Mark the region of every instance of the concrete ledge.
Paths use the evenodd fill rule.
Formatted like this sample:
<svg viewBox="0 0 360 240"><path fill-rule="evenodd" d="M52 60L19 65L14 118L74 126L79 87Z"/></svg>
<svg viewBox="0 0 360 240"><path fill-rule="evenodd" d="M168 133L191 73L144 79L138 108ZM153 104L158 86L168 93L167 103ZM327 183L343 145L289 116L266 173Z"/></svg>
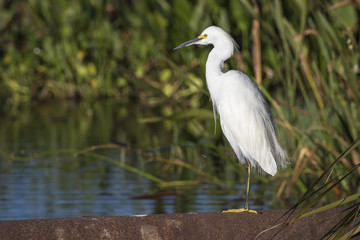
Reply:
<svg viewBox="0 0 360 240"><path fill-rule="evenodd" d="M71 218L47 219L21 220L0 221L0 239L23 239L86 239L149 239L153 240L158 239L184 239L188 240L193 239L199 240L206 239L254 239L260 232L277 224L283 221L276 222L287 210L270 210L261 212L263 214L239 213L202 213L168 214L108 217L93 217ZM288 226L275 237L275 239L319 239L338 222L340 218L344 216L347 212L342 208L338 208L301 219ZM275 228L260 235L257 239L271 239L279 228Z"/></svg>

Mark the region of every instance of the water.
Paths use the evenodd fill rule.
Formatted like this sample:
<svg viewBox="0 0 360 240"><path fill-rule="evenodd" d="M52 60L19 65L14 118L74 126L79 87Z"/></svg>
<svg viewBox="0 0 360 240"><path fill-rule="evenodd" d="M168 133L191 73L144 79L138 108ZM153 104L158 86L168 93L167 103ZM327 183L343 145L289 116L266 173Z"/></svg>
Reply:
<svg viewBox="0 0 360 240"><path fill-rule="evenodd" d="M202 179L191 171L178 167L164 168L165 164L154 161L154 156L147 157L142 153L146 150L164 149L156 151L162 158L178 156L172 152L180 151L184 161L190 161L193 166L214 175L214 167L209 156L210 150L197 142L193 143L180 134L176 138L177 143L186 142L186 147L173 147L174 131L165 127L163 122L155 124L141 124L136 120L140 114L147 115L146 110L132 107L130 112L127 107L113 101L105 101L92 104L61 103L41 106L31 106L17 113L1 112L0 141L0 219L22 219L97 216L108 216L142 214L190 212L211 212L241 205L243 200L231 190L244 191L244 186L237 184L232 187L212 184L202 184L177 188L159 188L158 184L142 176L119 167L108 161L96 159L86 155L74 156L74 153L92 146L120 143L130 147L114 149L102 149L91 152L120 161L147 172L166 181ZM255 209L265 209L272 208L273 196L271 187L263 184L252 184L252 197L251 206ZM224 166L222 174L233 180L238 176L229 166Z"/></svg>

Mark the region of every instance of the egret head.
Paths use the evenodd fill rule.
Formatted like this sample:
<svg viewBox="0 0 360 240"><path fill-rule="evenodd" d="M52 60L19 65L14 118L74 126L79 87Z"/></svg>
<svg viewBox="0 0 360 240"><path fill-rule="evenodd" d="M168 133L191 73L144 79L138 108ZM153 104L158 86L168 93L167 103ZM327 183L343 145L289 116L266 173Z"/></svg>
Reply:
<svg viewBox="0 0 360 240"><path fill-rule="evenodd" d="M218 45L224 47L230 48L233 52L233 50L238 48L238 46L231 36L221 28L215 26L211 26L207 28L199 35L199 36L193 39L181 44L175 48L174 49L174 50L182 48L191 45L195 44L200 45L207 45L211 44L215 47Z"/></svg>

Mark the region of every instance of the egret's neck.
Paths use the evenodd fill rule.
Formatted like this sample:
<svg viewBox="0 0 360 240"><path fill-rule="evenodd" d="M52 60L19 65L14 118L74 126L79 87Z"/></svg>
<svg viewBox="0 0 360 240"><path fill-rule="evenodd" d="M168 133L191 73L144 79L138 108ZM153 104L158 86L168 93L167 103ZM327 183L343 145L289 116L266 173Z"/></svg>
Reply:
<svg viewBox="0 0 360 240"><path fill-rule="evenodd" d="M206 76L208 80L209 73L210 75L216 76L220 75L224 73L224 61L227 59L223 59L220 54L220 57L216 48L214 48L210 51L206 64Z"/></svg>
<svg viewBox="0 0 360 240"><path fill-rule="evenodd" d="M206 66L206 73L207 79L210 75L208 74L219 75L220 75L224 73L224 62L232 56L234 50L234 46L232 42L230 41L225 41L223 42L214 44L214 48L210 51L207 61Z"/></svg>
<svg viewBox="0 0 360 240"><path fill-rule="evenodd" d="M218 91L217 88L221 87L221 76L225 73L224 70L224 61L231 57L233 53L233 45L231 45L231 49L228 45L223 45L221 46L215 45L213 49L210 51L206 64L206 76L207 84L211 97L213 101L217 99L217 93L219 93L219 89Z"/></svg>

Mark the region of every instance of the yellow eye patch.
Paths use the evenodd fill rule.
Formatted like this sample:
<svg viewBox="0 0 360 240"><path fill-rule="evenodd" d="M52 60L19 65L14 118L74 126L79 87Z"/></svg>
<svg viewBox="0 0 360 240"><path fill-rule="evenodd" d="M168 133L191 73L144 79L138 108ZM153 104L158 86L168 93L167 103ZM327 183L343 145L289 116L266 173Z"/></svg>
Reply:
<svg viewBox="0 0 360 240"><path fill-rule="evenodd" d="M206 39L208 35L207 34L203 34L201 35L197 38Z"/></svg>

